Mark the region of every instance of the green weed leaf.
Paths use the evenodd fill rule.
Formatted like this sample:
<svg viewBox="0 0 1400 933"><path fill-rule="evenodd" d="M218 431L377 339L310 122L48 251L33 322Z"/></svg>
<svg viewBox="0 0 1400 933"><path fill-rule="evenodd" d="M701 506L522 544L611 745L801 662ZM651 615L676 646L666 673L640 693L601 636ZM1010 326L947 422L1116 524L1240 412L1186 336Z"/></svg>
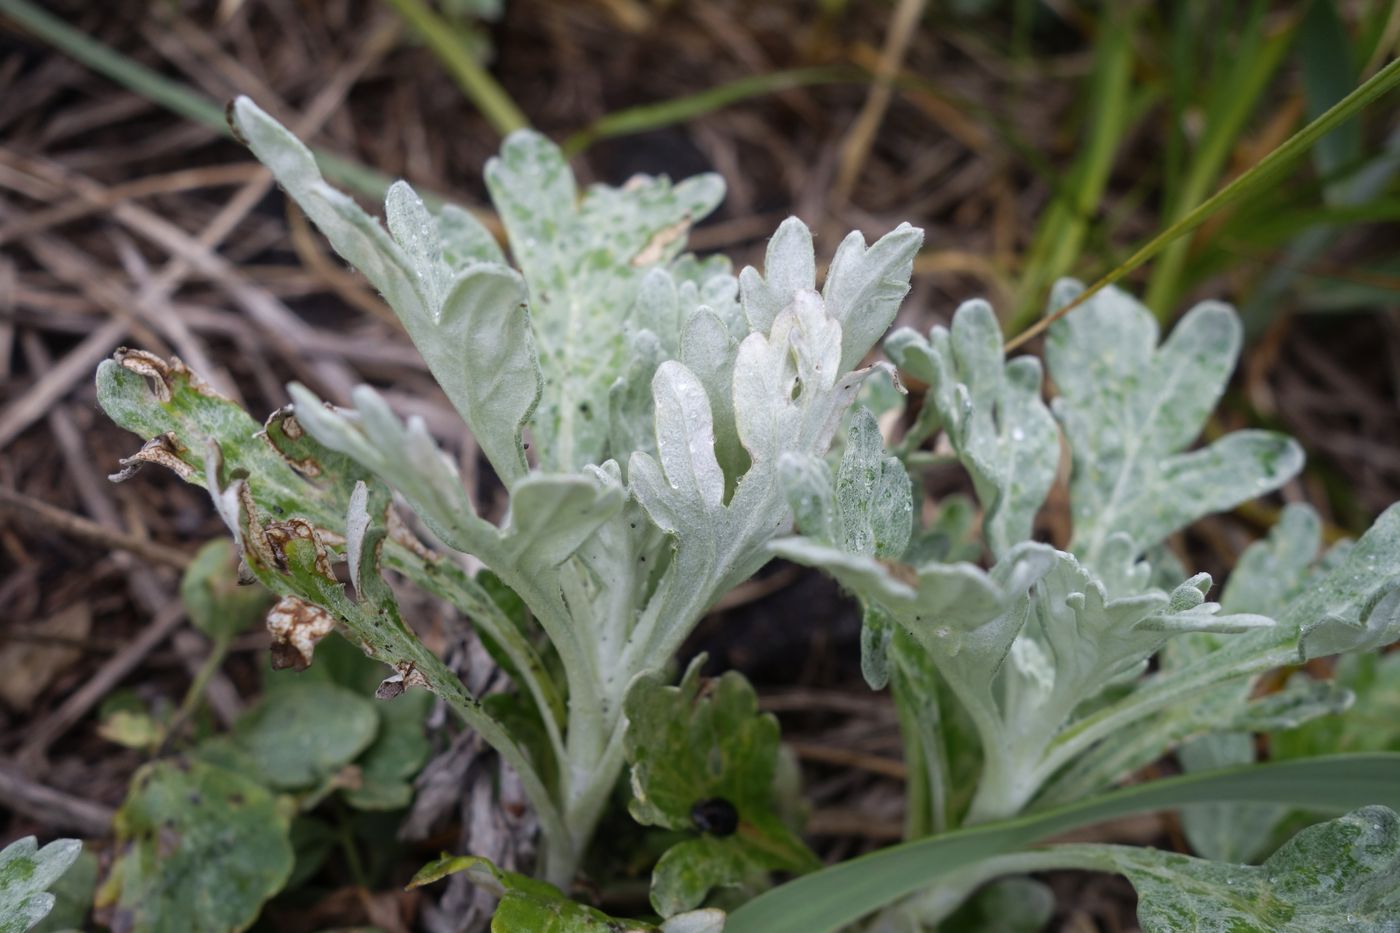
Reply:
<svg viewBox="0 0 1400 933"><path fill-rule="evenodd" d="M717 175L701 175L674 185L666 178L637 177L621 188L593 185L581 197L560 149L538 133L520 131L507 138L499 156L488 162L485 171L487 186L509 236L511 251L526 281L545 381L533 423L544 470L569 471L602 462L609 454L610 389L627 368L628 357L621 319L632 306L646 270L667 265L682 252L690 226L711 212L723 196L723 183Z"/></svg>
<svg viewBox="0 0 1400 933"><path fill-rule="evenodd" d="M471 881L502 898L490 928L495 933L518 933L529 930L533 933L723 933L724 913L718 910L699 910L676 915L659 926L636 921L617 920L596 909L572 901L552 885L514 872L504 871L482 857L445 855L420 869L409 884L410 888L428 884L454 873L465 872Z"/></svg>
<svg viewBox="0 0 1400 933"><path fill-rule="evenodd" d="M115 821L117 858L97 894L97 909L114 923L118 917L125 928L158 933L225 933L247 929L257 917L264 902L284 886L293 868L293 850L288 838L289 817L266 788L255 781L205 762L176 760L155 762L138 771Z"/></svg>
<svg viewBox="0 0 1400 933"><path fill-rule="evenodd" d="M643 824L696 832L698 837L679 843L664 854L653 872L652 906L665 918L699 906L712 888L740 884L763 884L770 870L805 871L817 866L816 858L781 819L773 791L779 750L779 728L774 716L758 713L756 697L748 683L734 671L703 685L699 674L703 658L692 663L678 687L668 686L654 674L640 679L627 694L625 751L632 768L631 815Z"/></svg>
<svg viewBox="0 0 1400 933"><path fill-rule="evenodd" d="M193 561L183 575L180 588L180 598L190 620L198 629L214 639L228 639L243 632L264 618L270 602L266 590L239 584L238 576L238 557L230 539L222 538L208 542L197 552Z"/></svg>
<svg viewBox="0 0 1400 933"><path fill-rule="evenodd" d="M380 723L371 699L323 681L297 678L271 688L253 709L244 714L235 725L231 736L239 748L249 755L256 767L258 778L269 787L286 790L307 789L329 778L356 759L375 739Z"/></svg>

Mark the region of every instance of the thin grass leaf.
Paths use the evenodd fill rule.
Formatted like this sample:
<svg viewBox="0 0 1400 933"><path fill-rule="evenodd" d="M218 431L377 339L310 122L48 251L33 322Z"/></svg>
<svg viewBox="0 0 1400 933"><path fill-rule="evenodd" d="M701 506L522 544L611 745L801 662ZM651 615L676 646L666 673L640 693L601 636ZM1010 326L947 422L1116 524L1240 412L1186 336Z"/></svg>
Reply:
<svg viewBox="0 0 1400 933"><path fill-rule="evenodd" d="M1007 343L1007 352L1019 347L1045 331L1055 321L1154 257L1170 244L1199 227L1222 209L1241 200L1268 185L1330 131L1362 110L1400 84L1400 59L1393 61L1320 117L1297 132L1248 171L1242 174L1196 208L1155 236L1074 300L1048 315Z"/></svg>
<svg viewBox="0 0 1400 933"><path fill-rule="evenodd" d="M471 53L469 46L458 28L440 16L421 0L387 0L397 13L411 25L456 81L468 98L502 136L519 129L530 127L530 123L505 90Z"/></svg>
<svg viewBox="0 0 1400 933"><path fill-rule="evenodd" d="M600 140L645 132L681 123L750 98L776 93L794 88L822 84L868 82L869 76L863 71L848 68L816 67L772 72L738 79L689 95L662 102L631 107L601 117L569 137L562 147L567 156L576 155ZM413 0L394 0L395 4Z"/></svg>
<svg viewBox="0 0 1400 933"><path fill-rule="evenodd" d="M1107 27L1097 43L1095 68L1088 84L1092 105L1084 142L1065 186L1058 194L1039 224L1023 273L1020 297L1012 327L1023 327L1041 311L1044 288L1070 271L1082 250L1089 223L1100 204L1119 147L1125 138L1131 110L1129 100L1132 83L1132 16L1109 13Z"/></svg>
<svg viewBox="0 0 1400 933"><path fill-rule="evenodd" d="M1205 130L1185 173L1177 202L1168 205L1168 216L1173 219L1180 217L1201 200L1221 176L1229 156L1255 112L1257 103L1280 64L1293 36L1292 28L1267 37L1262 4L1255 4L1255 11L1238 44L1228 51L1231 65L1211 82L1212 92L1206 111ZM1153 271L1146 294L1147 306L1157 309L1160 319L1168 319L1181 292L1182 275L1191 241L1182 239L1167 247Z"/></svg>
<svg viewBox="0 0 1400 933"><path fill-rule="evenodd" d="M1400 754L1379 753L1360 755L1336 755L1181 776L1134 786L1056 809L908 843L871 853L798 879L753 899L729 916L725 933L829 933L956 871L1072 829L1131 814L1215 801L1275 802L1343 812L1363 805L1382 804L1394 808L1400 801L1400 784L1395 781Z"/></svg>

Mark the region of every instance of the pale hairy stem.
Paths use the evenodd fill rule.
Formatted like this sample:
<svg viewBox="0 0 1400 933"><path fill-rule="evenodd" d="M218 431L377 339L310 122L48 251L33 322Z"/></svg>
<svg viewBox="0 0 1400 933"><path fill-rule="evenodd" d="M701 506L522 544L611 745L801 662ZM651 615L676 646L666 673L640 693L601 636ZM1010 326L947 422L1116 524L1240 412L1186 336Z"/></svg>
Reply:
<svg viewBox="0 0 1400 933"><path fill-rule="evenodd" d="M582 855L579 839L585 839L592 828L571 825L567 815L574 811L574 800L590 796L596 783L607 777L598 770L613 730L606 724L595 661L586 650L562 593L555 567L544 573L532 573L518 566L493 540L481 535L443 535L444 529L434 529L449 547L475 555L523 600L557 650L563 667L568 691L567 724L560 758L562 800L558 802L549 797L537 775L532 778L542 796L539 802L527 786L527 793L538 809L546 800L556 825L546 832L544 815L540 821L548 843L541 867L548 881L567 887ZM496 739L510 740L494 719L490 732L475 726L489 744L501 751ZM527 757L511 743L522 764L511 761L513 768L530 767ZM557 585L551 592L549 581Z"/></svg>
<svg viewBox="0 0 1400 933"><path fill-rule="evenodd" d="M1066 804L1100 792L1133 771L1145 761L1159 757L1163 750L1186 737L1181 719L1167 714L1147 723L1141 723L1129 733L1115 736L1113 742L1101 742L1076 759L1070 766L1059 771L1036 796L1033 809Z"/></svg>
<svg viewBox="0 0 1400 933"><path fill-rule="evenodd" d="M944 745L938 726L936 713L931 715L926 711L928 700L917 696L912 685L907 684L901 666L897 660L891 678L891 692L895 702L904 746L905 760L910 768L906 789L905 839L915 839L931 833L943 832L947 829L948 803L947 798L948 774Z"/></svg>
<svg viewBox="0 0 1400 933"><path fill-rule="evenodd" d="M940 654L938 645L920 639L920 643L971 719L978 733L983 749L983 771L965 822L971 824L999 819L1014 813L1034 794L1034 788L1027 790L1024 753L999 714L990 682L980 683L969 682L957 667L956 658L948 658Z"/></svg>
<svg viewBox="0 0 1400 933"><path fill-rule="evenodd" d="M1228 680L1287 665L1297 660L1297 648L1290 640L1283 643L1268 645L1229 663L1213 663L1213 657L1152 683L1076 723L1056 736L1036 768L1037 783L1043 783L1068 763L1076 759L1105 738L1201 691Z"/></svg>
<svg viewBox="0 0 1400 933"><path fill-rule="evenodd" d="M551 747L558 760L564 760L564 746L559 720L566 712L564 703L537 653L514 624L505 618L487 594L470 591L477 584L454 567L439 567L430 573L423 560L396 546L391 550L386 548L389 565L404 574L425 590L444 598L498 644L512 662L540 712Z"/></svg>
<svg viewBox="0 0 1400 933"><path fill-rule="evenodd" d="M476 731L519 776L524 791L536 812L544 839L547 867L556 864L576 865L580 855L563 814L550 794L529 756L497 720L486 713L478 702L467 694L458 677L430 652L424 651L418 667L433 691L446 702L468 727ZM566 884L573 875L570 867L569 877L562 879Z"/></svg>

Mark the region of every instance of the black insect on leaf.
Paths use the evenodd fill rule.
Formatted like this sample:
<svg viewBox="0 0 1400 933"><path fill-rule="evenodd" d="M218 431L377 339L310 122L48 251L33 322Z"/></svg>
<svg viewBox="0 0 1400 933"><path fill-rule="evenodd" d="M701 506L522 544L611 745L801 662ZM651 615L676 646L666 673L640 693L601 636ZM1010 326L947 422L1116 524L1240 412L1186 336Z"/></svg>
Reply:
<svg viewBox="0 0 1400 933"><path fill-rule="evenodd" d="M720 837L730 836L737 830L739 819L738 811L727 799L716 797L697 801L691 808L690 816L693 826L700 832Z"/></svg>

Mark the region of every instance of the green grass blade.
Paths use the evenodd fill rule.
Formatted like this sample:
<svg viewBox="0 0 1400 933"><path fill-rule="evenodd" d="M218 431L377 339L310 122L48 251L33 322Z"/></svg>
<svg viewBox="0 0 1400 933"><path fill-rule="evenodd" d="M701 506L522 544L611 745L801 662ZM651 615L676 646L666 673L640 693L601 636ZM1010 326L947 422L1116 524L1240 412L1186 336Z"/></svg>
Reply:
<svg viewBox="0 0 1400 933"><path fill-rule="evenodd" d="M1371 804L1400 807L1400 753L1325 756L1186 775L1121 789L1091 800L1007 821L958 831L881 850L796 879L755 898L730 915L725 933L829 933L924 887L951 872L987 858L1016 850L1074 828L1137 813L1174 808L1193 803L1238 801L1269 802L1340 812Z"/></svg>
<svg viewBox="0 0 1400 933"><path fill-rule="evenodd" d="M817 67L779 71L737 79L694 94L657 103L637 106L607 114L570 136L562 146L566 154L572 157L599 140L644 132L680 123L747 99L804 86L838 83L866 83L871 77L863 71L838 67Z"/></svg>
<svg viewBox="0 0 1400 933"><path fill-rule="evenodd" d="M529 126L529 122L504 89L470 52L458 29L431 9L423 0L387 0L399 15L412 26L457 82L464 93L502 136Z"/></svg>
<svg viewBox="0 0 1400 933"><path fill-rule="evenodd" d="M1168 217L1174 221L1203 199L1222 174L1231 151L1247 126L1264 91L1281 63L1294 34L1291 28L1266 38L1263 11L1256 5L1256 11L1238 46L1231 50L1231 64L1213 85L1214 89L1207 108L1204 134L1190 161L1176 202L1168 206ZM1181 279L1190 246L1189 239L1182 239L1165 249L1151 276L1144 302L1164 320L1172 314L1182 287Z"/></svg>
<svg viewBox="0 0 1400 933"><path fill-rule="evenodd" d="M1297 132L1248 171L1243 173L1193 210L1158 234L1089 288L1074 301L1052 315L1043 318L1007 344L1007 350L1014 349L1041 333L1057 319L1154 257L1170 244L1194 230L1224 208L1256 192L1274 180L1330 131L1400 84L1400 58L1389 64L1321 116Z"/></svg>
<svg viewBox="0 0 1400 933"><path fill-rule="evenodd" d="M1356 81L1356 66L1352 59L1351 43L1333 0L1312 0L1299 37L1299 51L1305 100L1309 117L1317 116L1343 98ZM1361 128L1359 123L1349 123L1334 130L1318 141L1312 157L1320 175L1331 176L1360 162L1363 157ZM1334 186L1328 186L1328 199L1331 203L1339 195Z"/></svg>
<svg viewBox="0 0 1400 933"><path fill-rule="evenodd" d="M1084 141L1064 189L1059 192L1039 224L1023 273L1017 310L1012 323L1013 328L1024 326L1041 312L1043 291L1055 280L1069 272L1081 252L1089 223L1100 203L1120 145L1126 136L1132 75L1132 18L1122 12L1110 16L1096 47L1096 63L1088 85L1092 104Z"/></svg>
<svg viewBox="0 0 1400 933"><path fill-rule="evenodd" d="M0 0L0 12L25 28L38 38L93 70L149 100L185 118L226 135L231 135L226 122L223 106L183 84L162 75L108 47L26 0ZM394 179L353 161L313 149L323 173L327 178L365 197L381 200ZM426 202L430 195L420 191Z"/></svg>

